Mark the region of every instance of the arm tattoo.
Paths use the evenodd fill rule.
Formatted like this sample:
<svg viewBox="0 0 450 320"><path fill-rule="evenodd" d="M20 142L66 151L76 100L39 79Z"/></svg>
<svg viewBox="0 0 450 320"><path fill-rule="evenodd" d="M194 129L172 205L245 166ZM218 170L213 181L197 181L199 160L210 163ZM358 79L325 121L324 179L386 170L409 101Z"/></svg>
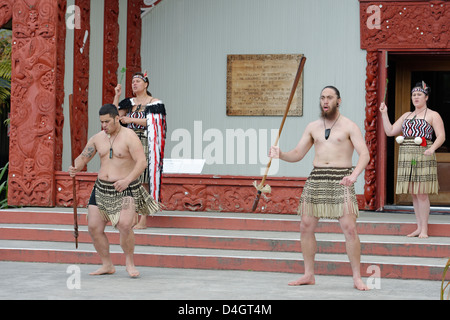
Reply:
<svg viewBox="0 0 450 320"><path fill-rule="evenodd" d="M89 146L86 146L82 153L82 156L90 159L95 153L96 151L95 147L91 145L87 145Z"/></svg>

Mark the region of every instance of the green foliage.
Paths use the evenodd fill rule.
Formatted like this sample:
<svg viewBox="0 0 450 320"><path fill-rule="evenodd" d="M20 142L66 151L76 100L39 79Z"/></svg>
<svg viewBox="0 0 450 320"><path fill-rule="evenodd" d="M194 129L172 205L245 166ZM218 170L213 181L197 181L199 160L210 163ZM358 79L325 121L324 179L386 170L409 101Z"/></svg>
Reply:
<svg viewBox="0 0 450 320"><path fill-rule="evenodd" d="M11 31L7 30L0 30L0 112L5 109L9 106L9 100L11 93L11 42L12 38Z"/></svg>
<svg viewBox="0 0 450 320"><path fill-rule="evenodd" d="M8 185L8 180L6 179L0 186L0 209L4 209L8 207L7 201ZM0 169L0 182L7 171L8 165L10 163L7 163L4 167Z"/></svg>
<svg viewBox="0 0 450 320"><path fill-rule="evenodd" d="M443 300L444 300L445 293L446 289L450 286L450 282L449 282L445 285L446 274L450 267L450 259L449 259L444 269L442 282L441 287L441 292L440 299ZM446 299L449 300L450 296L450 288L449 291L447 294L447 295Z"/></svg>

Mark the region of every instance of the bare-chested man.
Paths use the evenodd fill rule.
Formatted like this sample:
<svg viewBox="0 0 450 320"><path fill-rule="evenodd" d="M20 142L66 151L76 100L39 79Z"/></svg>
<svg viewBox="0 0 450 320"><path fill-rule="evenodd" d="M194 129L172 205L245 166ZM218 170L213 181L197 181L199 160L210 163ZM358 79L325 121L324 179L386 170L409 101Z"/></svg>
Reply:
<svg viewBox="0 0 450 320"><path fill-rule="evenodd" d="M137 221L137 212L150 215L158 210L158 205L141 185L138 178L147 166L146 160L142 144L134 131L121 126L116 105L108 104L101 107L99 112L102 131L90 138L81 155L76 158L74 165L69 167L69 173L72 178L98 153L100 157L101 165L89 202L88 213L88 228L95 247L102 260L102 266L90 275L112 274L116 271L110 257L109 243L104 230L108 220L120 233L120 244L125 254L126 260L126 269L131 277L138 277L139 273L134 264L134 236L133 227Z"/></svg>
<svg viewBox="0 0 450 320"><path fill-rule="evenodd" d="M316 153L313 162L314 168L304 187L299 205L298 212L302 216L301 223L301 244L305 268L305 274L299 279L288 284L290 285L308 285L315 284L314 263L316 248L315 229L320 218L338 219L346 240L346 248L353 274L354 287L360 290L369 290L361 279L360 266L360 243L356 228L356 219L359 214L354 188L354 184L367 165L370 159L368 150L360 130L356 124L342 115L339 110L341 100L339 90L332 86L326 86L321 93L320 100L321 117L317 120L308 124L303 135L298 144L294 149L288 152L282 152L277 146L272 146L269 156L291 162L301 161L313 145ZM352 169L352 156L355 149L359 156L356 167Z"/></svg>

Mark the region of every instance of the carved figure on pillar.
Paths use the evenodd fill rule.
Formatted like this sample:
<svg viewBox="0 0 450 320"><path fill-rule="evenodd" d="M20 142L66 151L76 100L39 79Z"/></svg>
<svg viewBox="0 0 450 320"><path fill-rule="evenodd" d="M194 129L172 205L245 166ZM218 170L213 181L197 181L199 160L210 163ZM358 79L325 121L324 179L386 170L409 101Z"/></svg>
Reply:
<svg viewBox="0 0 450 320"><path fill-rule="evenodd" d="M366 109L365 132L366 130L365 138L370 156L370 161L365 170L365 186L364 190L365 208L371 210L375 210L376 190L376 165L377 143L377 132L376 134L377 126L377 111L378 113L377 100L378 62L378 51L369 51L367 54L367 63L366 74L367 78L366 83Z"/></svg>
<svg viewBox="0 0 450 320"><path fill-rule="evenodd" d="M12 71L11 120L10 151L9 190L8 203L12 205L52 206L54 201L55 126L56 120L56 95L55 90L56 68L56 32L58 16L58 6L56 2L49 0L16 0L13 5Z"/></svg>

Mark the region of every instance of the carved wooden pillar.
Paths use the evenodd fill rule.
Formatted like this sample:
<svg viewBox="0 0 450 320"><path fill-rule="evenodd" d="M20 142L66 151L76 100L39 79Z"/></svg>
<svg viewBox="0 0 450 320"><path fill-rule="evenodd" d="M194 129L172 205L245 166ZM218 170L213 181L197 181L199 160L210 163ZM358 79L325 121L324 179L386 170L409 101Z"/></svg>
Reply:
<svg viewBox="0 0 450 320"><path fill-rule="evenodd" d="M365 171L365 186L364 190L365 208L369 210L375 210L376 184L377 138L377 127L378 101L377 97L378 93L378 51L368 51L367 54L366 81L365 85L366 91L366 113L365 128L366 132L365 137L366 143L369 150L370 157L370 161Z"/></svg>
<svg viewBox="0 0 450 320"><path fill-rule="evenodd" d="M71 147L73 157L77 157L82 151L88 140L88 106L89 84L89 75L90 29L90 8L91 0L76 0L75 4L80 8L80 29L74 29L74 55L73 88L73 111L72 118L74 123L70 127L74 143Z"/></svg>
<svg viewBox="0 0 450 320"><path fill-rule="evenodd" d="M127 34L132 36L127 36L127 55L126 66L125 97L132 97L132 90L131 85L132 75L137 72L141 72L141 37L142 31L141 8L144 5L142 0L128 0L127 17Z"/></svg>
<svg viewBox="0 0 450 320"><path fill-rule="evenodd" d="M65 62L66 29L65 14L67 10L67 0L60 0L58 3L57 13L58 17L57 23L58 21L56 36L57 41L56 44L57 48L56 67L56 81L55 85L56 101L55 110L56 114L55 131L55 161L54 170L62 170L63 137L64 115L63 108L65 91L64 88Z"/></svg>
<svg viewBox="0 0 450 320"><path fill-rule="evenodd" d="M9 187L8 204L16 205L53 206L55 195L54 170L57 140L56 125L57 118L56 109L57 100L56 83L58 69L57 58L57 38L60 25L59 6L57 1L47 0L15 0L12 5L13 25L12 51L11 116Z"/></svg>
<svg viewBox="0 0 450 320"><path fill-rule="evenodd" d="M117 71L119 67L118 60L119 25L118 23L119 7L119 0L109 0L105 1L104 14L104 27L103 72L103 104L112 103L114 98L115 93L114 89L117 84Z"/></svg>

